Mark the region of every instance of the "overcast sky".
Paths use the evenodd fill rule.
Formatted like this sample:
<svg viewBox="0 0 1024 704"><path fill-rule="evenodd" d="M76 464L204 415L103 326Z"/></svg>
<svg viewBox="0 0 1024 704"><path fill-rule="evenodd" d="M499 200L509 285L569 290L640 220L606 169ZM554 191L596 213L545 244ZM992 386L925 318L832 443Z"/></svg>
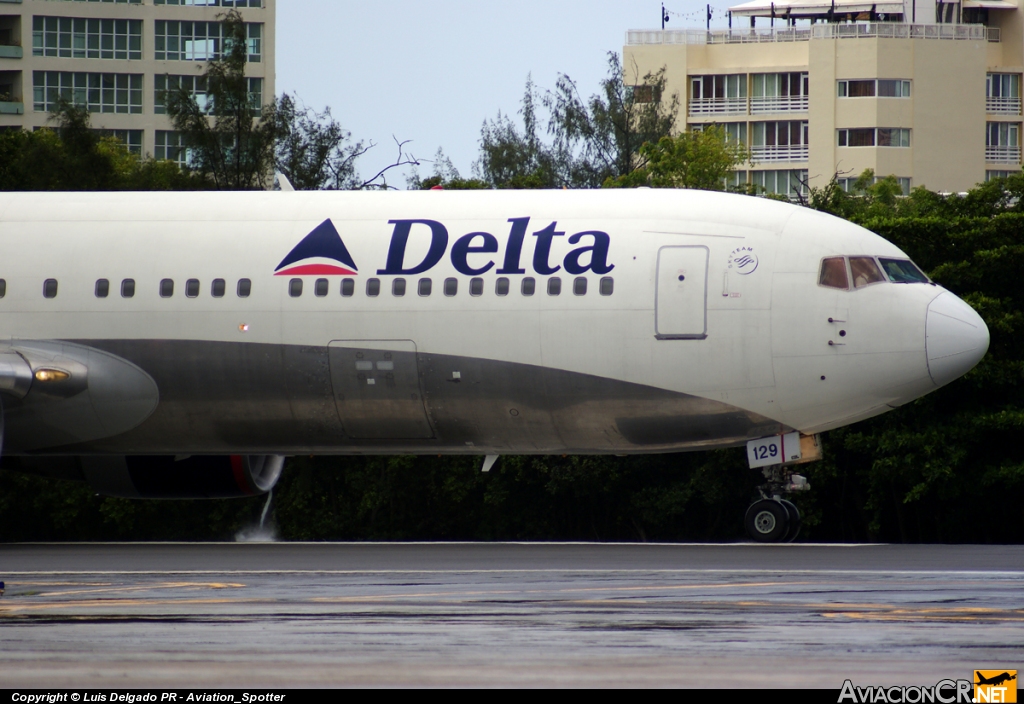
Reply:
<svg viewBox="0 0 1024 704"><path fill-rule="evenodd" d="M484 118L494 118L499 111L515 114L529 73L539 87L553 87L559 71L570 75L588 97L605 75L607 51L622 52L626 30L659 27L660 0L590 0L586 1L530 0L495 4L454 0L374 2L343 0L277 0L277 92L296 93L307 105L319 109L330 106L336 119L357 139L379 144L359 162L359 171L367 178L396 154L392 136L412 141L408 148L419 158L431 159L440 146L465 178L471 175L471 164L477 157L480 128ZM702 1L671 0L665 4L672 13L669 28L703 27ZM429 176L433 167L424 163L420 175ZM393 183L404 188L403 177ZM724 9L728 3L711 3Z"/></svg>

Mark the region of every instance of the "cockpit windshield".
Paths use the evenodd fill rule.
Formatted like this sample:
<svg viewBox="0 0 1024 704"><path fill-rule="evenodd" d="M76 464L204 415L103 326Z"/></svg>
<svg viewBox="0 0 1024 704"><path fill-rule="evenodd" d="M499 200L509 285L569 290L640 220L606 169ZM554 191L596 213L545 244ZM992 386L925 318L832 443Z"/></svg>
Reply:
<svg viewBox="0 0 1024 704"><path fill-rule="evenodd" d="M929 283L928 277L910 261L897 259L879 258L882 268L890 282L897 283Z"/></svg>

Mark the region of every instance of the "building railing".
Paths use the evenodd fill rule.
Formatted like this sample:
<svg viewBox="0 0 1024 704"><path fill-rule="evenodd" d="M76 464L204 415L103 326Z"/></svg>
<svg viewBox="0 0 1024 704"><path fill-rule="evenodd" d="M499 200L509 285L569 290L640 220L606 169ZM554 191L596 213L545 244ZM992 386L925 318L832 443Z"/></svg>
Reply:
<svg viewBox="0 0 1024 704"><path fill-rule="evenodd" d="M1000 114L1021 115L1021 98L986 97L986 112L990 114Z"/></svg>
<svg viewBox="0 0 1024 704"><path fill-rule="evenodd" d="M743 98L723 98L690 100L688 104L688 114L692 116L699 115L730 114L746 114L748 109L747 100L744 96Z"/></svg>
<svg viewBox="0 0 1024 704"><path fill-rule="evenodd" d="M629 30L626 34L626 44L632 46L657 44L686 45L800 42L814 39L855 38L889 38L965 40L1000 42L999 28L975 24L964 25L938 24L931 25L892 23L878 23L835 24L821 23L807 27L755 28L742 28L707 30Z"/></svg>
<svg viewBox="0 0 1024 704"><path fill-rule="evenodd" d="M1021 146L996 146L986 145L985 158L986 162L991 163L1021 164Z"/></svg>
<svg viewBox="0 0 1024 704"><path fill-rule="evenodd" d="M809 158L809 150L808 145L787 145L783 146L773 145L763 145L761 146L751 146L751 153L752 161L757 162L796 162L807 161Z"/></svg>
<svg viewBox="0 0 1024 704"><path fill-rule="evenodd" d="M808 111L808 96L804 95L802 96L788 96L782 97L778 96L768 97L751 97L750 113L804 112Z"/></svg>

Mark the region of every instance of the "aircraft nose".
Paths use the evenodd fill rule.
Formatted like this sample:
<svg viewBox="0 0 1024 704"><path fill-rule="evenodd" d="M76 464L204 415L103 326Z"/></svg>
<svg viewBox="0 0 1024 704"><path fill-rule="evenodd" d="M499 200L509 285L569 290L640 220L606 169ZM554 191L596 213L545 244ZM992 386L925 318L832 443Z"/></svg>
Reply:
<svg viewBox="0 0 1024 704"><path fill-rule="evenodd" d="M934 299L928 307L926 327L926 350L929 373L936 386L943 386L969 371L984 357L989 345L989 332L985 323L973 308L951 293L945 292Z"/></svg>

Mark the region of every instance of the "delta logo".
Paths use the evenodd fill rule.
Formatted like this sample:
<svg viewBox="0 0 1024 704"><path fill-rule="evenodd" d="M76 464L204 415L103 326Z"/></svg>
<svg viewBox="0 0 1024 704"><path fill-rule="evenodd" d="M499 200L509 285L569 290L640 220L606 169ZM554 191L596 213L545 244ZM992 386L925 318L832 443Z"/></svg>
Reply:
<svg viewBox="0 0 1024 704"><path fill-rule="evenodd" d="M331 220L327 219L311 232L293 248L275 269L275 276L301 276L305 275L326 276L334 275L349 276L357 274L358 269Z"/></svg>
<svg viewBox="0 0 1024 704"><path fill-rule="evenodd" d="M974 694L973 701L979 703L1017 703L1017 670L974 670Z"/></svg>
<svg viewBox="0 0 1024 704"><path fill-rule="evenodd" d="M551 275L562 270L575 277L589 272L603 275L613 270L615 265L609 262L610 235L601 230L586 230L570 234L558 229L558 222L553 222L533 232L532 255L523 255L531 218L509 218L508 234L502 240L488 232L470 232L451 241L448 229L441 222L425 219L388 220L388 224L393 226L385 266L375 271L379 275L402 276L421 274L433 268L447 255L455 271L468 276L479 276L492 270L499 275L526 274L528 265L538 275ZM294 247L275 270L275 276L330 275L352 276L359 270L332 222L329 218L323 222ZM418 263L407 263L407 250L414 227L421 244L426 244L423 238L430 237L427 250ZM571 249L563 255L555 253L553 245L562 238Z"/></svg>

